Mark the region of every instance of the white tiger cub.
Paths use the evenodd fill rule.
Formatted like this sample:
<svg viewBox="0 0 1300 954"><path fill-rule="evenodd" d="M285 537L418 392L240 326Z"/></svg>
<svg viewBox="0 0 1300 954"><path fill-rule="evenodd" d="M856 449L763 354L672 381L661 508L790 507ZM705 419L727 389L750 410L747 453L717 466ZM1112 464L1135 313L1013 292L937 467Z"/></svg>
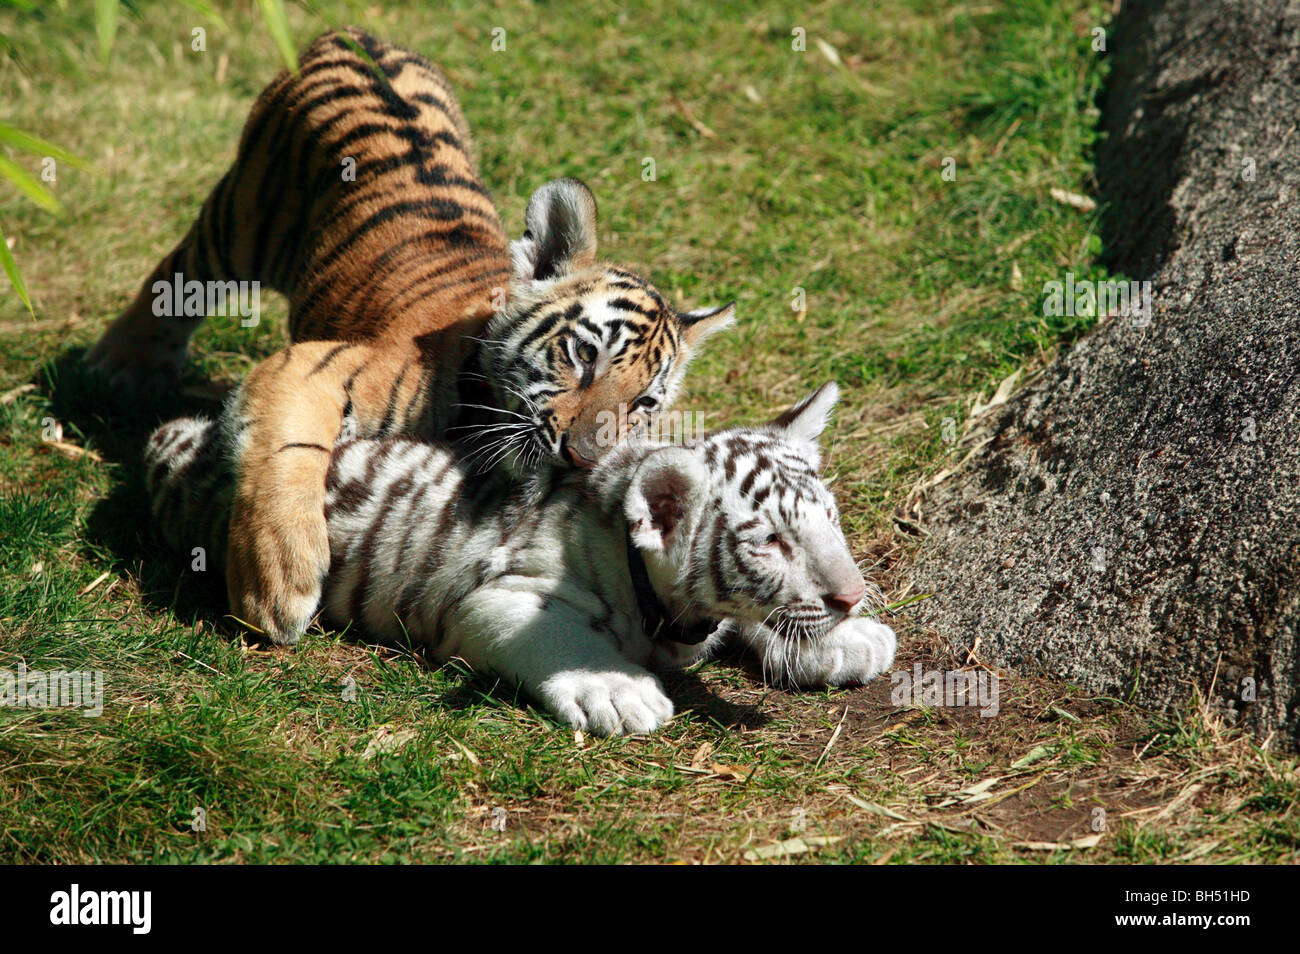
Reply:
<svg viewBox="0 0 1300 954"><path fill-rule="evenodd" d="M673 705L650 668L686 665L735 638L761 656L765 672L798 686L865 683L891 666L897 644L891 628L859 614L869 591L840 530L834 498L819 478L818 438L838 397L830 383L765 427L729 429L681 447L629 442L607 454L593 473L556 472L527 492L502 471L476 476L445 446L392 439L346 441L335 448L327 480L326 513L332 557L323 604L326 617L338 626L353 620L382 640L422 643L439 662L455 657L513 682L570 725L602 735L655 730L673 715ZM168 542L184 552L221 534L227 477L213 422L179 418L154 431L145 453L153 511Z"/></svg>

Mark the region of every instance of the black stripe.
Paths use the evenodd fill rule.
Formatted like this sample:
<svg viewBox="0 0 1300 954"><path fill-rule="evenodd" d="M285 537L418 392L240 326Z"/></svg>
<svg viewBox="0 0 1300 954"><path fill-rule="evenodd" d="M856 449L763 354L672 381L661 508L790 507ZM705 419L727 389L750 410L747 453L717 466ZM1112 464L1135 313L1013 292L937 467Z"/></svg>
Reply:
<svg viewBox="0 0 1300 954"><path fill-rule="evenodd" d="M612 307L620 310L639 313L648 317L656 317L658 313L650 310L639 304L625 297L620 297L609 300L608 304Z"/></svg>
<svg viewBox="0 0 1300 954"><path fill-rule="evenodd" d="M432 197L421 200L396 202L368 216L348 235L313 265L319 274L331 267L362 239L381 226L401 217L408 217L419 220L454 222L474 213L454 202L440 197ZM459 225L442 234L443 241L452 246L462 246L475 244L472 240L468 240L464 226Z"/></svg>
<svg viewBox="0 0 1300 954"><path fill-rule="evenodd" d="M565 314L560 311L555 311L542 318L529 334L520 342L516 349L517 353L522 353L538 339L549 333Z"/></svg>
<svg viewBox="0 0 1300 954"><path fill-rule="evenodd" d="M730 593L730 588L723 576L721 570L723 534L725 526L725 514L719 512L714 520L711 552L709 569L716 596L721 599Z"/></svg>
<svg viewBox="0 0 1300 954"><path fill-rule="evenodd" d="M378 507L375 515L363 538L356 558L361 571L361 577L350 601L350 618L359 623L364 623L364 602L374 568L372 562L379 534L390 516L395 501L409 493L412 483L412 473L407 473L390 483Z"/></svg>
<svg viewBox="0 0 1300 954"><path fill-rule="evenodd" d="M508 279L508 271L489 261L485 267L481 267L478 272L447 279L444 275L430 273L423 278L399 292L382 311L386 314L400 313L421 301L459 287L482 285L486 288L492 284L500 284ZM447 274L473 266L484 266L485 262L472 258L467 258L444 270ZM430 281L434 283L432 287L425 287Z"/></svg>
<svg viewBox="0 0 1300 954"><path fill-rule="evenodd" d="M311 449L321 451L327 454L331 453L331 449L317 443L296 442L283 444L276 453L289 449Z"/></svg>
<svg viewBox="0 0 1300 954"><path fill-rule="evenodd" d="M306 376L308 379L328 367L337 356L344 351L357 347L356 343L344 343L334 347L328 351Z"/></svg>
<svg viewBox="0 0 1300 954"><path fill-rule="evenodd" d="M380 424L378 432L379 436L387 436L388 430L392 422L396 409L396 405L400 389L410 368L412 362L408 360L403 366L391 388L384 416Z"/></svg>

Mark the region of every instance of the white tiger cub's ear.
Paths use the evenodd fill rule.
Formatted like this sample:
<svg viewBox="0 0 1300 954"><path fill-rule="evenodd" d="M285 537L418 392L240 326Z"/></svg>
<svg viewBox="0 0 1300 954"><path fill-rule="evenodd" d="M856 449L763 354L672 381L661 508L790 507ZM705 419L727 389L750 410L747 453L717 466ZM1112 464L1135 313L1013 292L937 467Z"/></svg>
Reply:
<svg viewBox="0 0 1300 954"><path fill-rule="evenodd" d="M813 466L819 469L822 464L818 439L825 429L838 400L839 390L836 382L828 382L815 392L772 420L768 427L790 440L804 444L811 454Z"/></svg>
<svg viewBox="0 0 1300 954"><path fill-rule="evenodd" d="M573 178L563 178L549 182L535 191L529 201L525 214L525 231L522 237L510 243L514 280L521 282L538 281L552 278L561 273L594 264L597 242L596 235L597 209L594 197L585 184Z"/></svg>
<svg viewBox="0 0 1300 954"><path fill-rule="evenodd" d="M628 487L624 508L633 542L642 550L664 551L677 540L679 526L698 509L707 481L707 471L695 453L680 446L667 446L651 452L638 464Z"/></svg>

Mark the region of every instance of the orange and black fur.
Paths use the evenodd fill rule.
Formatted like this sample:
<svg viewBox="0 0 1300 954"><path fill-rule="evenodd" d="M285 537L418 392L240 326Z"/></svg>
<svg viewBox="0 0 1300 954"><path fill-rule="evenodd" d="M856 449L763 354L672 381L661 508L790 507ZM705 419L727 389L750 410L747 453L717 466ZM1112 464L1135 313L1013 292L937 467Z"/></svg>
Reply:
<svg viewBox="0 0 1300 954"><path fill-rule="evenodd" d="M227 453L237 474L225 568L232 612L279 642L295 642L315 614L330 557L323 509L330 452L340 435L440 437L458 417L466 363L486 375L484 404L501 416L481 429L490 441L496 432L524 466L548 460L587 467L606 449L598 438L602 414L624 408L632 425L669 404L695 345L732 319L731 307L679 314L643 278L596 260L595 201L584 185L568 178L544 185L529 201L523 238L508 244L498 213L477 174L467 126L444 75L420 56L352 31L323 35L303 53L298 72L278 75L252 108L234 164L213 191L186 237L154 270L131 305L109 328L87 359L124 388L177 378L202 316L158 317L155 286L180 274L185 282L257 281L288 296L291 346L259 364L233 396L222 417Z"/></svg>

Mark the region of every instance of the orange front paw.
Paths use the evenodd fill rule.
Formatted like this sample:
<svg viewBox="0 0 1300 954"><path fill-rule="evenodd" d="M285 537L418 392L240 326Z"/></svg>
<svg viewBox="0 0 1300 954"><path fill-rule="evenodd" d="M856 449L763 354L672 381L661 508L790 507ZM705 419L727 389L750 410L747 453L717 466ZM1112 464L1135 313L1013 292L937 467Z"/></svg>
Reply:
<svg viewBox="0 0 1300 954"><path fill-rule="evenodd" d="M298 494L296 506L283 499L263 499L256 507L236 506L231 525L227 558L227 580L231 611L236 617L265 633L278 646L296 643L316 614L330 562L328 535L323 510L323 487L316 506Z"/></svg>

